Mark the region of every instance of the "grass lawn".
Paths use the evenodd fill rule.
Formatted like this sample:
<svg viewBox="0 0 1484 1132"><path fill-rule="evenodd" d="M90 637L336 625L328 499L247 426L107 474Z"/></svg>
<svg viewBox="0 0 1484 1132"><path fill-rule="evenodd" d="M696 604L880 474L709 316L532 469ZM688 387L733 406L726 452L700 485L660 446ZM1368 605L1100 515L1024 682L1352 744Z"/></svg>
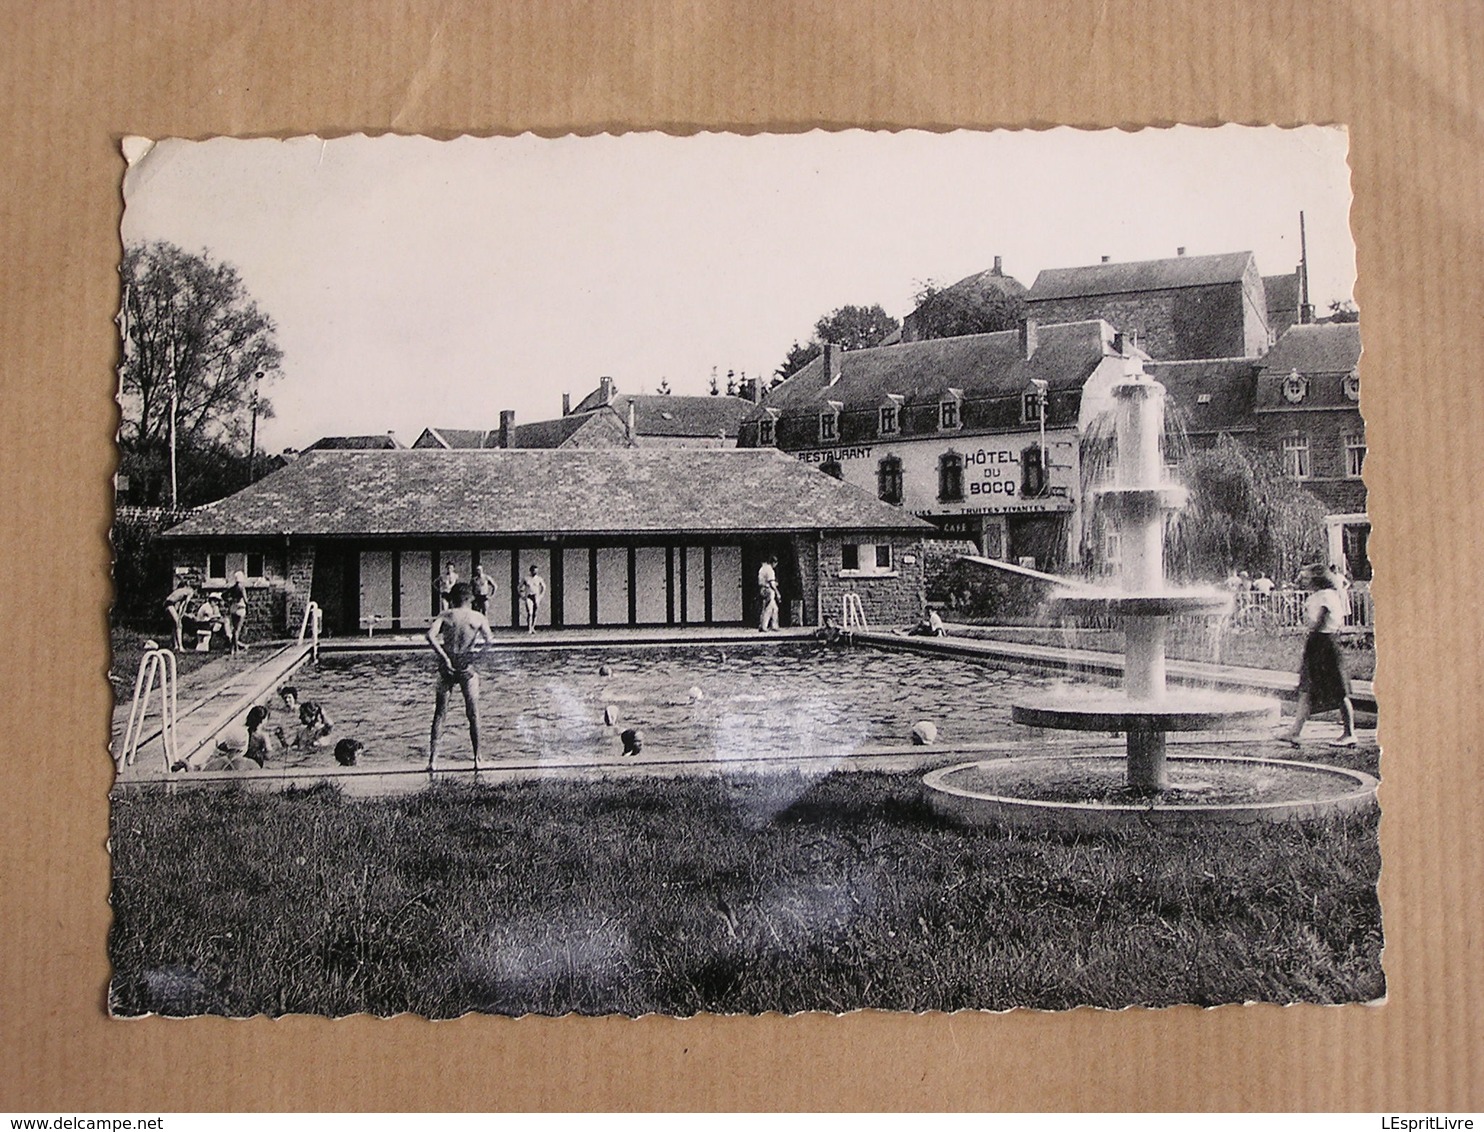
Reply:
<svg viewBox="0 0 1484 1132"><path fill-rule="evenodd" d="M920 800L920 776L858 773L813 780L796 775L446 786L408 797L348 802L330 787L277 795L239 791L130 794L113 801L114 904L112 1009L119 1015L216 1013L555 1014L844 1011L867 1006L910 1011L1091 1005L1372 1000L1383 993L1376 819L1363 817L1306 825L1219 829L1198 841L1152 830L1065 841L946 826Z"/></svg>

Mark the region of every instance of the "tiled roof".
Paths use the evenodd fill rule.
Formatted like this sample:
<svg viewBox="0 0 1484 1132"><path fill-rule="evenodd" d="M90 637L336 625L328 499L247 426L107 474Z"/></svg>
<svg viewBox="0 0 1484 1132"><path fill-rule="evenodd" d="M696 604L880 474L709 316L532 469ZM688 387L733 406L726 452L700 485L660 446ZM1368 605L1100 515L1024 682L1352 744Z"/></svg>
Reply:
<svg viewBox="0 0 1484 1132"><path fill-rule="evenodd" d="M488 430L445 428L430 428L426 428L413 447L426 448L475 449L485 447Z"/></svg>
<svg viewBox="0 0 1484 1132"><path fill-rule="evenodd" d="M1319 373L1346 374L1358 365L1361 353L1360 327L1358 323L1298 324L1288 329L1262 360L1262 368L1265 373L1289 374L1294 369L1307 374Z"/></svg>
<svg viewBox="0 0 1484 1132"><path fill-rule="evenodd" d="M593 419L595 412L585 412L554 419L513 425L511 436L511 447L523 449L557 449L576 432ZM498 447L499 441L498 429L487 433L486 447Z"/></svg>
<svg viewBox="0 0 1484 1132"><path fill-rule="evenodd" d="M1144 371L1166 387L1168 399L1188 433L1194 435L1254 431L1253 410L1258 364L1252 359L1235 358L1145 363Z"/></svg>
<svg viewBox="0 0 1484 1132"><path fill-rule="evenodd" d="M397 449L402 447L392 435L384 434L341 436L327 436L321 438L303 450L303 452L337 450L358 450Z"/></svg>
<svg viewBox="0 0 1484 1132"><path fill-rule="evenodd" d="M750 401L730 396L633 395L617 394L609 406L626 420L628 402L634 402L636 430L640 436L694 437L698 438L735 437L740 423L754 407Z"/></svg>
<svg viewBox="0 0 1484 1132"><path fill-rule="evenodd" d="M1148 261L1097 264L1078 267L1044 269L1038 275L1026 298L1031 303L1043 300L1161 290L1235 282L1240 281L1253 257L1250 251L1203 256L1184 256Z"/></svg>
<svg viewBox="0 0 1484 1132"><path fill-rule="evenodd" d="M847 408L878 405L887 394L902 394L909 403L936 403L949 388L961 390L966 398L1020 395L1034 378L1048 380L1050 390L1078 390L1106 355L1113 330L1100 320L1039 326L1037 330L1038 345L1031 359L1024 358L1018 330L929 340L845 352L839 356L841 376L833 386L826 386L822 355L765 396L762 406L784 412L810 410L827 400L842 402Z"/></svg>
<svg viewBox="0 0 1484 1132"><path fill-rule="evenodd" d="M776 450L692 449L681 455L663 449L507 450L458 451L408 449L384 452L313 452L232 496L205 507L166 534L173 538L276 536L460 536L565 533L613 534L728 533L775 531L929 531L929 525L855 487L836 480Z"/></svg>

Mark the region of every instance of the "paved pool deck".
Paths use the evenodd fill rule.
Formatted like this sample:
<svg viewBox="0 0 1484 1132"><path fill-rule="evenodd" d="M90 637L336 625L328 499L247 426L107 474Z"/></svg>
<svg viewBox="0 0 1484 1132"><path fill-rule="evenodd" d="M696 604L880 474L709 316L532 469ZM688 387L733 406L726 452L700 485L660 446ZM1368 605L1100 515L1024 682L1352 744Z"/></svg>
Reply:
<svg viewBox="0 0 1484 1132"><path fill-rule="evenodd" d="M121 768L114 789L217 787L230 784L273 791L335 782L348 796L382 796L423 790L435 782L493 782L548 778L602 779L606 778L795 772L810 775L852 770L923 771L954 762L1030 753L1122 750L1121 738L1027 731L1025 740L947 746L876 746L839 753L804 752L735 760L694 757L694 752L645 752L639 756L606 755L539 759L520 754L486 758L477 775L469 758L444 760L435 775L419 768L270 767L251 771L168 773L155 712L135 764ZM309 644L269 641L244 656L225 657L194 672L181 688L175 757L184 759L203 751L223 731L241 722L250 706L268 699L310 655ZM876 629L853 634L858 644L1116 679L1121 673L1122 657L1111 653L969 637L922 638ZM761 635L754 629L679 628L619 630L603 629L500 633L494 647L499 650L656 647L709 644L771 644L812 638L814 630L805 628ZM1304 747L1296 751L1266 731L1169 736L1171 755L1220 747L1233 754L1323 762L1334 753L1326 744L1338 736L1338 724L1318 720L1308 726ZM1288 672L1170 661L1171 680L1205 686L1262 691L1277 697L1293 697L1297 676ZM372 638L346 638L323 641L324 653L425 649L421 634L385 634ZM123 699L113 712L114 743L122 742L130 704ZM1375 709L1371 682L1356 681L1357 705ZM1361 730L1359 757L1375 758L1375 731Z"/></svg>

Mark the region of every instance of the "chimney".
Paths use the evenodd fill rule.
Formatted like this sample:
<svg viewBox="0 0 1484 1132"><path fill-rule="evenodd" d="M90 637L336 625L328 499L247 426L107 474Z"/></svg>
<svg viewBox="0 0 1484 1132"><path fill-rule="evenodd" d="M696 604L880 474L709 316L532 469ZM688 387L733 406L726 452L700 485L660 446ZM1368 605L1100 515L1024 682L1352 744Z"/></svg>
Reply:
<svg viewBox="0 0 1484 1132"><path fill-rule="evenodd" d="M1103 255L1099 258L1101 263L1106 263L1110 262L1110 255Z"/></svg>
<svg viewBox="0 0 1484 1132"><path fill-rule="evenodd" d="M570 415L571 411L571 397L570 392L564 392L562 396L562 416Z"/></svg>
<svg viewBox="0 0 1484 1132"><path fill-rule="evenodd" d="M741 398L755 404L762 401L762 391L761 378L744 378L739 387L739 394Z"/></svg>
<svg viewBox="0 0 1484 1132"><path fill-rule="evenodd" d="M1186 246L1178 246L1176 250L1177 254L1177 257L1181 257L1185 256L1186 252Z"/></svg>
<svg viewBox="0 0 1484 1132"><path fill-rule="evenodd" d="M1038 347L1038 325L1035 319L1027 318L1019 324L1019 341L1022 354L1026 360L1030 360L1034 355Z"/></svg>
<svg viewBox="0 0 1484 1132"><path fill-rule="evenodd" d="M995 255L994 258L992 271L992 275L996 276L1000 276L1003 274L1002 269L1002 257L999 255Z"/></svg>
<svg viewBox="0 0 1484 1132"><path fill-rule="evenodd" d="M824 342L822 346L822 357L827 386L832 386L838 381L841 375L841 350L835 343Z"/></svg>
<svg viewBox="0 0 1484 1132"><path fill-rule="evenodd" d="M614 382L611 376L602 376L600 379L600 391L601 403L605 405L611 403L615 390Z"/></svg>
<svg viewBox="0 0 1484 1132"><path fill-rule="evenodd" d="M513 410L501 410L499 418L498 447L502 449L510 449L515 414Z"/></svg>
<svg viewBox="0 0 1484 1132"><path fill-rule="evenodd" d="M626 428L628 438L631 444L636 442L637 435L635 415L636 411L635 406L635 402L631 397L628 402Z"/></svg>

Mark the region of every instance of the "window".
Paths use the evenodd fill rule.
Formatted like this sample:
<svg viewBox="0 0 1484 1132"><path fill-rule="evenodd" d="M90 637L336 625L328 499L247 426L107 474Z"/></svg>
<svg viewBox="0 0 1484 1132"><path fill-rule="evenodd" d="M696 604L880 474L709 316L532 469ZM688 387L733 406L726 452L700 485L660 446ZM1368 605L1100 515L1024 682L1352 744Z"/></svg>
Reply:
<svg viewBox="0 0 1484 1132"><path fill-rule="evenodd" d="M1031 423L1039 422L1041 418L1041 411L1043 394L1037 391L1024 393L1022 403L1022 418L1024 422Z"/></svg>
<svg viewBox="0 0 1484 1132"><path fill-rule="evenodd" d="M249 552L246 556L246 567L244 572L247 577L260 579L264 577L264 557L262 553Z"/></svg>
<svg viewBox="0 0 1484 1132"><path fill-rule="evenodd" d="M226 562L226 555L222 553L212 553L208 555L206 575L208 580L225 580L228 576Z"/></svg>
<svg viewBox="0 0 1484 1132"><path fill-rule="evenodd" d="M961 427L960 401L957 397L951 396L941 400L939 407L939 428L943 430L955 430Z"/></svg>
<svg viewBox="0 0 1484 1132"><path fill-rule="evenodd" d="M838 439L838 415L835 411L831 410L820 413L819 418L819 440L831 442Z"/></svg>
<svg viewBox="0 0 1484 1132"><path fill-rule="evenodd" d="M1345 463L1345 474L1347 478L1358 479L1362 477L1364 460L1366 455L1366 441L1363 433L1347 433L1344 437Z"/></svg>
<svg viewBox="0 0 1484 1132"><path fill-rule="evenodd" d="M841 464L837 460L829 459L820 464L820 471L829 476L838 480L843 480L843 473Z"/></svg>
<svg viewBox="0 0 1484 1132"><path fill-rule="evenodd" d="M1285 438L1283 442L1283 458L1286 475L1299 480L1309 479L1311 475L1309 441L1307 435L1299 435Z"/></svg>
<svg viewBox="0 0 1484 1132"><path fill-rule="evenodd" d="M842 545L841 558L841 572L863 574L890 574L893 569L892 547L890 543L869 543L859 544L847 543Z"/></svg>
<svg viewBox="0 0 1484 1132"><path fill-rule="evenodd" d="M882 435L896 434L898 430L898 409L895 403L880 407L879 414L878 432Z"/></svg>
<svg viewBox="0 0 1484 1132"><path fill-rule="evenodd" d="M903 476L901 460L895 457L887 457L878 463L878 497L887 503L901 504L903 496Z"/></svg>
<svg viewBox="0 0 1484 1132"><path fill-rule="evenodd" d="M939 500L943 502L954 502L963 500L963 459L958 453L950 451L941 456L939 462Z"/></svg>
<svg viewBox="0 0 1484 1132"><path fill-rule="evenodd" d="M1022 450L1020 458L1021 468L1020 494L1022 498L1038 498L1048 494L1048 482L1043 457L1043 451L1039 445L1031 445Z"/></svg>
<svg viewBox="0 0 1484 1132"><path fill-rule="evenodd" d="M240 571L249 579L263 579L265 575L265 556L260 552L245 553L239 552L214 552L207 555L206 570L206 579L207 583L224 584L233 579L236 573Z"/></svg>
<svg viewBox="0 0 1484 1132"><path fill-rule="evenodd" d="M758 421L758 442L760 447L771 447L775 445L775 434L774 421L771 416L765 416Z"/></svg>

